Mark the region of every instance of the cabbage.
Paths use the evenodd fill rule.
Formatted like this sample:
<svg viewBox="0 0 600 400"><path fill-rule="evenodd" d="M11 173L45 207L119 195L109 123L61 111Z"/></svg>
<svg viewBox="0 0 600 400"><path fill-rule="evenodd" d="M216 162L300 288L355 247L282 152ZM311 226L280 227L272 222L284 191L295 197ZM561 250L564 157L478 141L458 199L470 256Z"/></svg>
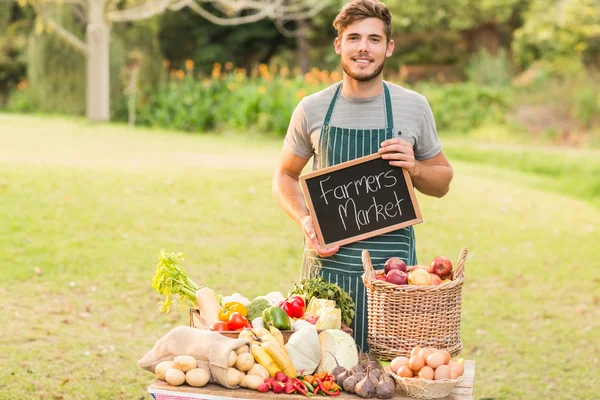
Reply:
<svg viewBox="0 0 600 400"><path fill-rule="evenodd" d="M315 325L318 330L336 329L335 330L341 329L341 311L339 308L331 307L324 307L319 312L319 317Z"/></svg>
<svg viewBox="0 0 600 400"><path fill-rule="evenodd" d="M341 330L333 329L329 329L322 332L318 335L321 349L321 360L317 369L317 372L325 371L331 373L338 364L348 369L353 367L358 364L358 355L357 346L352 336Z"/></svg>
<svg viewBox="0 0 600 400"><path fill-rule="evenodd" d="M321 359L321 350L319 336L314 325L310 324L293 333L289 338L285 346L287 352L292 363L297 371L304 374L312 374L315 370Z"/></svg>

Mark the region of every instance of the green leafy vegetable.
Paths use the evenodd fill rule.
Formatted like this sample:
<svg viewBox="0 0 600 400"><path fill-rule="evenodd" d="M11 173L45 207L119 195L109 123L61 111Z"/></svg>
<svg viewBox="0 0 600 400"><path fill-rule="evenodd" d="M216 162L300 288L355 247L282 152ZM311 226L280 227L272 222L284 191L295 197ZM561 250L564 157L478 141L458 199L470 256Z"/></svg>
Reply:
<svg viewBox="0 0 600 400"><path fill-rule="evenodd" d="M158 304L162 304L161 312L168 313L173 302L172 296L180 296L180 309L183 308L181 300L188 300L194 305L196 305L196 292L200 288L194 281L190 279L186 271L177 264L185 259L183 253L168 253L163 249L160 254L159 261L153 281L153 286L160 294L165 296L165 301Z"/></svg>
<svg viewBox="0 0 600 400"><path fill-rule="evenodd" d="M355 304L350 294L346 292L339 286L333 283L329 283L319 276L320 277L309 279L304 278L295 284L294 288L290 293L290 295L300 295L305 296L306 304L308 304L312 298L327 299L336 301L336 306L341 310L342 320L346 325L350 326L355 316Z"/></svg>

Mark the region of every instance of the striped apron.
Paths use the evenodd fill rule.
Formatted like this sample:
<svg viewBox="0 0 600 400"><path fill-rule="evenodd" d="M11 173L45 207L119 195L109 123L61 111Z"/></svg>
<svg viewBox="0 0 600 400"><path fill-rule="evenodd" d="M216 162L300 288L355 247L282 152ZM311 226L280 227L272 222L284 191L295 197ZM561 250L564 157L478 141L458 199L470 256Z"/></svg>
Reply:
<svg viewBox="0 0 600 400"><path fill-rule="evenodd" d="M361 276L364 272L361 254L363 249L369 250L374 267L379 270L389 257L399 257L409 265L417 265L413 227L411 226L340 247L339 251L334 256L326 258L319 257L305 241L302 277L313 277L319 275L329 282L337 284L350 294L356 305L355 318L351 326L355 341L363 352L368 352L367 335L368 327L366 291ZM389 89L383 83L386 121L386 129L352 129L330 126L331 117L342 88L341 83L336 91L328 109L320 135L318 160L316 169L320 169L376 153L380 147L380 142L394 137L393 117Z"/></svg>

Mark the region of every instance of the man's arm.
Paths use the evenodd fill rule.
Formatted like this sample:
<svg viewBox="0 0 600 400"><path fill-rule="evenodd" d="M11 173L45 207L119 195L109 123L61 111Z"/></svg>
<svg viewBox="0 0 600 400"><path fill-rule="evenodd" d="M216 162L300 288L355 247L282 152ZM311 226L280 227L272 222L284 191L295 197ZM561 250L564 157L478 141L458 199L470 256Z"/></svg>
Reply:
<svg viewBox="0 0 600 400"><path fill-rule="evenodd" d="M273 193L278 203L290 218L299 224L305 236L310 243L313 249L322 257L328 257L336 253L339 248L338 246L326 247L321 246L314 231L314 227L299 183L299 176L309 160L295 155L287 145L284 145L281 154L280 160L274 172L272 187Z"/></svg>
<svg viewBox="0 0 600 400"><path fill-rule="evenodd" d="M382 142L379 152L383 159L390 160L390 165L405 168L409 173L414 186L418 190L424 194L437 197L443 197L449 190L449 185L453 176L453 171L451 165L442 151L435 156L428 159L419 161L414 158L414 151L411 144L399 138L394 138Z"/></svg>

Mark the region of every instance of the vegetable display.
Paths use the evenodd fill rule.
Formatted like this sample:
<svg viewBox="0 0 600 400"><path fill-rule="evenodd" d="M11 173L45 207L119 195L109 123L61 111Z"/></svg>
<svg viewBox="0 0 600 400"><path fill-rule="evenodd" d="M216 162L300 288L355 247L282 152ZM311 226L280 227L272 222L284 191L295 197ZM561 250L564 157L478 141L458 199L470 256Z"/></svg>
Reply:
<svg viewBox="0 0 600 400"><path fill-rule="evenodd" d="M349 326L351 325L355 315L355 304L350 294L346 292L338 285L326 281L321 277L309 279L304 278L294 285L293 290L289 293L292 295L299 295L304 297L307 303L314 298L334 300L336 302L336 306L341 310L342 322Z"/></svg>

